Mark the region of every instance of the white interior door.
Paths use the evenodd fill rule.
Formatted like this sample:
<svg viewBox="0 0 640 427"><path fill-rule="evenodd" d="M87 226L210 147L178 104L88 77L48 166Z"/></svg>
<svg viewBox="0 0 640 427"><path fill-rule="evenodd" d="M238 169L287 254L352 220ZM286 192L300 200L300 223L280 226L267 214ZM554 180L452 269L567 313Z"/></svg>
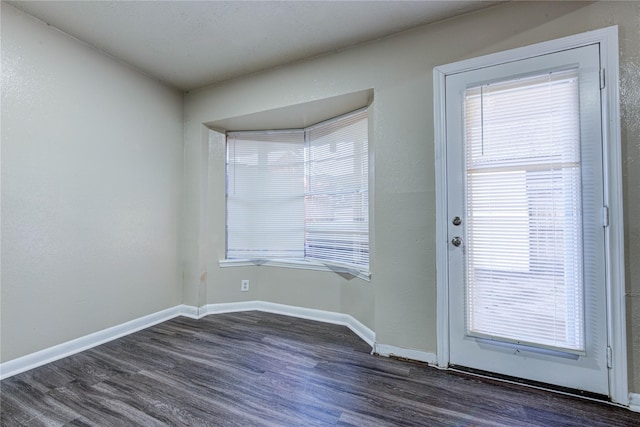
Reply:
<svg viewBox="0 0 640 427"><path fill-rule="evenodd" d="M607 359L607 329L604 238L599 44L592 45L446 76L446 104L448 248L450 364L602 394L609 395Z"/></svg>

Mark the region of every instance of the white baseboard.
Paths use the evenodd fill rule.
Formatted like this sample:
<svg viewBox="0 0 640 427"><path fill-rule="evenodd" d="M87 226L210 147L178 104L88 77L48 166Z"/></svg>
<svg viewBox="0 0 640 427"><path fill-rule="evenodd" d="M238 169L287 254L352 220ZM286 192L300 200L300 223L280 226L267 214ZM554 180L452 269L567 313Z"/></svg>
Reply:
<svg viewBox="0 0 640 427"><path fill-rule="evenodd" d="M183 316L195 319L199 319L210 314L215 314L256 310L334 324L346 326L373 348L373 353L387 357L398 357L427 363L434 366L438 364L436 354L417 350L376 343L375 338L375 332L351 316L346 314L260 301L243 302L212 304L201 307L180 305L167 309L112 327L27 355L0 364L0 380L86 350L179 316ZM640 394L629 393L629 409L636 412L640 412Z"/></svg>
<svg viewBox="0 0 640 427"><path fill-rule="evenodd" d="M636 412L640 412L640 394L636 393L630 393L629 396L629 409L632 411Z"/></svg>
<svg viewBox="0 0 640 427"><path fill-rule="evenodd" d="M182 315L184 311L188 311L187 306L179 305L108 328L85 336L26 355L0 364L0 380L63 358L75 354L121 337Z"/></svg>
<svg viewBox="0 0 640 427"><path fill-rule="evenodd" d="M428 363L430 365L437 365L437 357L435 353L426 352L418 350L399 347L383 344L376 343L374 347L374 353L386 357L397 357L412 360Z"/></svg>
<svg viewBox="0 0 640 427"><path fill-rule="evenodd" d="M179 316L183 316L195 319L211 314L256 310L346 326L366 342L373 347L375 342L375 333L350 315L260 301L251 301L234 303L212 304L201 307L180 305L130 321L57 345L5 362L0 364L0 380L86 350Z"/></svg>
<svg viewBox="0 0 640 427"><path fill-rule="evenodd" d="M231 313L235 312L250 311L258 310L259 301L248 301L244 302L224 303L213 304L209 304L200 308L201 317L212 314Z"/></svg>
<svg viewBox="0 0 640 427"><path fill-rule="evenodd" d="M431 365L437 365L437 356L433 353L376 343L374 332L350 315L339 313L300 307L261 301L250 301L246 302L211 304L201 308L201 315L255 310L301 318L346 326L373 348L374 353L387 357L394 356L427 363Z"/></svg>
<svg viewBox="0 0 640 427"><path fill-rule="evenodd" d="M262 301L249 301L245 302L213 304L205 305L202 315L231 312L248 311L254 310L284 315L327 323L342 325L347 327L372 347L375 345L375 333L363 324L348 314L339 313L275 303Z"/></svg>
<svg viewBox="0 0 640 427"><path fill-rule="evenodd" d="M197 308L199 307L186 305L181 305L176 307L180 307L180 315L193 319L199 319L204 316L201 314L202 308Z"/></svg>

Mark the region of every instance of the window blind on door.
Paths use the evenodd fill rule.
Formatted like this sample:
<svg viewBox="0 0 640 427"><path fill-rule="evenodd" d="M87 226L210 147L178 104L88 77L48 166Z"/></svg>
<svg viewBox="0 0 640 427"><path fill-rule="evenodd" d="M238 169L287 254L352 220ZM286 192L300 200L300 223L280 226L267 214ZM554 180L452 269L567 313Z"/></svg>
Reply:
<svg viewBox="0 0 640 427"><path fill-rule="evenodd" d="M584 330L582 212L578 70L565 70L469 88L465 94L465 113L467 212L466 295L467 304L466 327L469 335L571 351L582 352L585 348Z"/></svg>

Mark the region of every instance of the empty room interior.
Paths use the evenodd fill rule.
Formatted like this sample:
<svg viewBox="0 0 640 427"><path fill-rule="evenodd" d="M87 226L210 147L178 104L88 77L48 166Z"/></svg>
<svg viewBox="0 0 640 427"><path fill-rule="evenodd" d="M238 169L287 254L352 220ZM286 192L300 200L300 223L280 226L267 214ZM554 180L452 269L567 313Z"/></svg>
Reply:
<svg viewBox="0 0 640 427"><path fill-rule="evenodd" d="M1 273L0 400L3 425L640 425L640 2L636 1L101 1L1 1Z"/></svg>

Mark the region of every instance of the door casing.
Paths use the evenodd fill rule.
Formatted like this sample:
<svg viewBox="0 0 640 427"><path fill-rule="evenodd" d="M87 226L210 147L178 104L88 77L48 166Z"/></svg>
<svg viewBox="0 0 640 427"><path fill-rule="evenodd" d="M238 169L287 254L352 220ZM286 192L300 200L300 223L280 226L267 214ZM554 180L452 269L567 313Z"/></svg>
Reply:
<svg viewBox="0 0 640 427"><path fill-rule="evenodd" d="M607 343L612 348L609 373L610 397L613 402L627 406L629 402L629 395L627 373L624 268L624 237L619 97L618 56L618 30L617 25L598 30L440 66L433 69L434 97L434 118L436 189L436 245L437 297L437 358L439 368L449 367L449 317L448 240L447 183L446 169L447 159L447 146L445 100L445 79L447 75L520 60L596 43L600 44L601 60L601 84L605 86L601 91L603 142L604 202L608 208L609 224L605 229L605 251L607 322Z"/></svg>

